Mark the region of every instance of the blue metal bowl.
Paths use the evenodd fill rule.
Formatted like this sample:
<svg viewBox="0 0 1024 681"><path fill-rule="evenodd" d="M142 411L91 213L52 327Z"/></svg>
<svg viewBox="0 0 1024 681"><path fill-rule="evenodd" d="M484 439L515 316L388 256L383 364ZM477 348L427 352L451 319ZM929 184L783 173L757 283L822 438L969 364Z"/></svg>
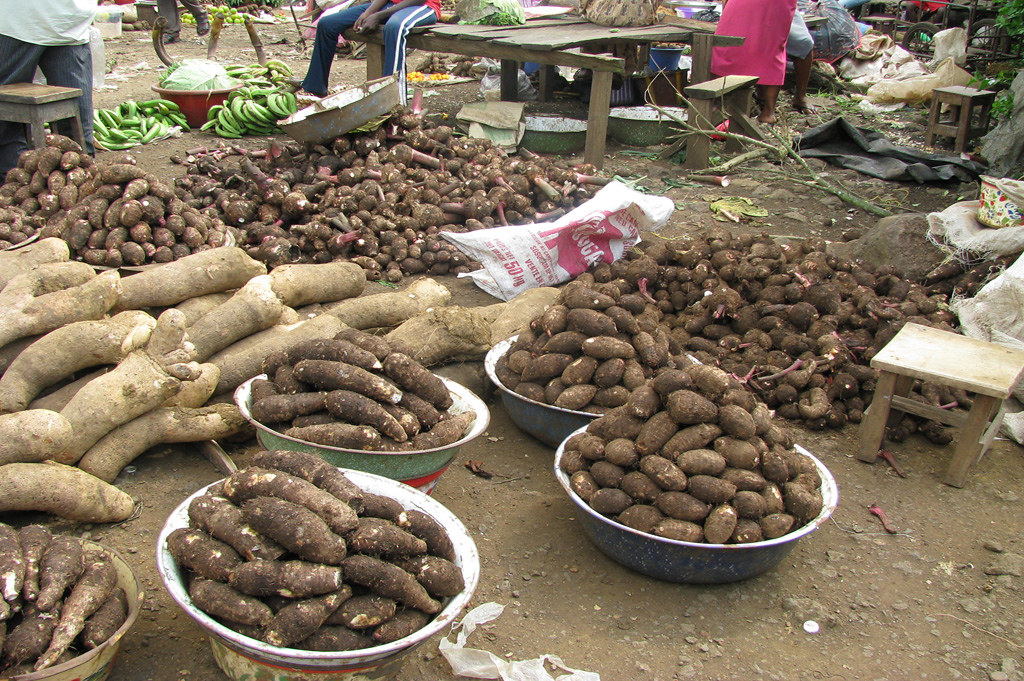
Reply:
<svg viewBox="0 0 1024 681"><path fill-rule="evenodd" d="M570 410L528 399L510 390L501 383L495 372L496 363L508 350L511 345L519 336L516 335L495 345L487 354L484 361L485 370L490 380L499 390L503 406L515 425L538 440L552 447L556 447L573 432L586 426L599 416L588 412Z"/></svg>
<svg viewBox="0 0 1024 681"><path fill-rule="evenodd" d="M838 490L834 478L822 462L798 445L794 448L813 459L822 480L821 491L823 499L822 511L812 522L787 535L774 539L744 544L714 544L686 542L659 537L632 529L598 513L570 489L569 478L560 466L564 450L564 441L557 449L554 466L556 478L580 512L580 517L586 532L598 549L617 562L640 573L669 582L705 584L734 582L759 575L776 566L792 551L799 539L809 534L826 522L838 504Z"/></svg>

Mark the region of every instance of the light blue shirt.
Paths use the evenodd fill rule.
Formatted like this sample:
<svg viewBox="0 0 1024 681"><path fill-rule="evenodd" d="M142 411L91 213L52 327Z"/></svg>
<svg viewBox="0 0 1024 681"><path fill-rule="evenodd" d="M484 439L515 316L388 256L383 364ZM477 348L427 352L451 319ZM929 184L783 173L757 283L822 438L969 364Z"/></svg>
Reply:
<svg viewBox="0 0 1024 681"><path fill-rule="evenodd" d="M89 42L89 32L97 7L97 0L4 0L0 18L0 34L28 43L47 46L82 44Z"/></svg>

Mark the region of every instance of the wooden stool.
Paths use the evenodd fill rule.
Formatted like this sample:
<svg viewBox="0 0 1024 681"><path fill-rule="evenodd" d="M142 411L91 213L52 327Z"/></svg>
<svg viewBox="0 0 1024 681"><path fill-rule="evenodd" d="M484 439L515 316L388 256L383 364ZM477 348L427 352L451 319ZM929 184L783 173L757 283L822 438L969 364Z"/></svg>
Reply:
<svg viewBox="0 0 1024 681"><path fill-rule="evenodd" d="M897 334L871 361L871 366L880 370L876 391L859 429L860 446L858 460L875 462L884 437L884 430L890 419L890 408L935 420L959 428L957 447L942 482L957 487L964 486L969 468L980 460L998 431L1004 412L1003 404L1024 369L1024 352L908 322ZM974 392L973 405L968 414L952 413L936 406L919 403L906 397L916 378Z"/></svg>
<svg viewBox="0 0 1024 681"><path fill-rule="evenodd" d="M721 109L730 122L729 131L758 139L762 137L755 123L748 115L754 90L759 78L747 76L727 76L685 87L684 93L689 102L688 111L688 123L708 133L690 133L686 138L686 159L683 167L691 169L707 169L710 149L710 135L715 131L711 120L713 105L717 100L721 100ZM726 145L726 151L736 151L740 144L730 138Z"/></svg>
<svg viewBox="0 0 1024 681"><path fill-rule="evenodd" d="M0 121L22 123L27 126L27 142L32 149L45 146L45 124L55 121L71 119L73 138L84 147L85 143L78 99L82 94L82 89L29 83L17 83L0 86Z"/></svg>
<svg viewBox="0 0 1024 681"><path fill-rule="evenodd" d="M961 153L965 151L968 143L974 138L987 132L989 126L991 109L996 93L993 91L983 90L962 86L951 86L933 89L925 145L933 146L935 136L954 137L954 153ZM952 117L950 121L940 122L942 104L949 104ZM972 121L976 110L978 114L978 122L976 126Z"/></svg>

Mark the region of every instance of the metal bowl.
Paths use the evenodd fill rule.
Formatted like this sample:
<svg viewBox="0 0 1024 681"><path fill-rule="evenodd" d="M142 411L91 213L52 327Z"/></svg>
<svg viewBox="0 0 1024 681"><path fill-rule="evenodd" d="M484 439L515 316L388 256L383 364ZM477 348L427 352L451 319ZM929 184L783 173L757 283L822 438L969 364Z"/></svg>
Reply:
<svg viewBox="0 0 1024 681"><path fill-rule="evenodd" d="M792 551L798 541L825 523L838 504L838 489L834 478L822 462L797 444L795 448L813 460L821 478L822 510L814 520L793 532L778 538L744 544L719 544L697 543L667 539L632 529L596 512L570 489L569 478L560 466L564 450L564 441L556 452L554 467L557 480L579 510L584 529L597 548L615 561L640 573L666 581L684 583L724 583L738 581L764 573L778 564Z"/></svg>
<svg viewBox="0 0 1024 681"><path fill-rule="evenodd" d="M520 146L537 153L556 154L564 154L578 152L585 147L587 132L587 121L557 116L526 116L525 129Z"/></svg>
<svg viewBox="0 0 1024 681"><path fill-rule="evenodd" d="M494 345L485 357L484 368L491 381L499 390L503 406L515 425L538 440L553 447L557 447L569 434L587 425L600 415L587 412L571 410L535 401L524 397L510 390L500 382L494 370L497 362L508 350L511 345L519 336L515 335Z"/></svg>
<svg viewBox="0 0 1024 681"><path fill-rule="evenodd" d="M188 507L192 500L217 483L203 488L187 498L170 515L157 539L157 565L162 581L175 602L208 634L217 664L228 677L235 681L262 679L269 681L334 681L377 678L394 678L402 664L404 655L447 627L468 604L478 583L480 572L479 556L474 541L460 520L438 501L402 483L379 476L357 471L345 470L346 477L365 491L392 498L407 509L417 509L429 515L444 527L455 549L455 564L462 570L465 586L462 592L448 601L440 613L422 629L407 637L391 643L360 650L339 652L318 652L276 647L238 633L224 626L197 608L189 596L185 574L179 568L167 549L167 536L176 529L188 526Z"/></svg>
<svg viewBox="0 0 1024 681"><path fill-rule="evenodd" d="M612 108L608 119L608 135L618 143L631 146L644 147L662 144L672 132L676 124L673 120L652 107L644 106ZM687 115L685 109L678 107L661 107L685 121Z"/></svg>
<svg viewBox="0 0 1024 681"><path fill-rule="evenodd" d="M234 400L243 416L256 428L258 441L269 450L291 450L316 454L333 466L367 472L402 481L418 487L434 483L455 455L460 447L483 433L489 424L489 412L485 403L466 387L440 376L452 395L453 405L449 410L453 415L473 411L475 419L468 432L453 444L438 448L406 452L382 452L347 449L317 444L291 437L271 429L251 417L251 385L254 380L267 377L263 374L241 384L235 391Z"/></svg>

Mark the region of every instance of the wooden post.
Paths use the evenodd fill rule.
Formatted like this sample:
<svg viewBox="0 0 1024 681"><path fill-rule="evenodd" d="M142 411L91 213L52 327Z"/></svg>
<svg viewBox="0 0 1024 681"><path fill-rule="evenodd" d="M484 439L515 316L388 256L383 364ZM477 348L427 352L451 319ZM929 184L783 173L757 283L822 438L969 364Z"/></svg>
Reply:
<svg viewBox="0 0 1024 681"><path fill-rule="evenodd" d="M519 64L516 60L508 59L501 59L500 63L501 67L500 78L500 99L503 101L518 101L518 80Z"/></svg>
<svg viewBox="0 0 1024 681"><path fill-rule="evenodd" d="M556 66L546 64L540 66L539 79L539 87L538 100L542 102L552 101L557 72Z"/></svg>
<svg viewBox="0 0 1024 681"><path fill-rule="evenodd" d="M884 437L885 426L888 419L893 394L898 374L882 370L877 381L874 395L860 425L859 432L860 445L857 454L859 460L872 463L876 460Z"/></svg>
<svg viewBox="0 0 1024 681"><path fill-rule="evenodd" d="M692 37L690 82L694 84L704 82L711 79L711 67L712 47L714 38L713 34L695 32Z"/></svg>
<svg viewBox="0 0 1024 681"><path fill-rule="evenodd" d="M611 94L613 75L610 71L594 71L593 76L589 109L586 144L584 154L584 162L594 164L599 170L603 165Z"/></svg>
<svg viewBox="0 0 1024 681"><path fill-rule="evenodd" d="M366 72L368 81L377 79L382 77L383 73L384 51L384 45L367 42L365 43L366 53ZM405 87L406 83L401 83L399 87Z"/></svg>

